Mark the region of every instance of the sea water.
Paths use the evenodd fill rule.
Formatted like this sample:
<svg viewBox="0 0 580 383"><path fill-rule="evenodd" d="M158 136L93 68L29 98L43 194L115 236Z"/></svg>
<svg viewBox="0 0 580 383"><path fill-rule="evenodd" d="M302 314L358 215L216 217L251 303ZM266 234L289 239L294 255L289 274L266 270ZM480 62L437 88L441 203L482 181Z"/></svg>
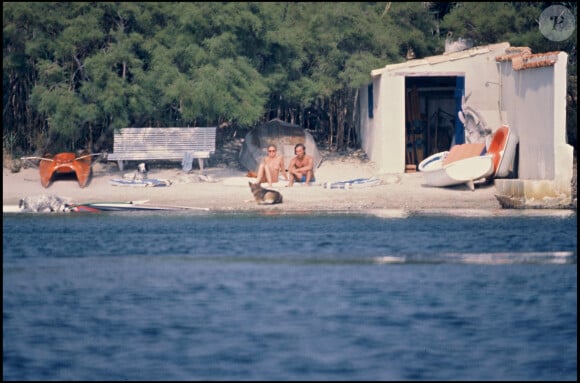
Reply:
<svg viewBox="0 0 580 383"><path fill-rule="evenodd" d="M468 212L460 214L382 211L341 214L284 213L266 208L258 213L133 213L7 214L3 216L3 380L576 380L577 374L577 223L575 212L553 211Z"/></svg>

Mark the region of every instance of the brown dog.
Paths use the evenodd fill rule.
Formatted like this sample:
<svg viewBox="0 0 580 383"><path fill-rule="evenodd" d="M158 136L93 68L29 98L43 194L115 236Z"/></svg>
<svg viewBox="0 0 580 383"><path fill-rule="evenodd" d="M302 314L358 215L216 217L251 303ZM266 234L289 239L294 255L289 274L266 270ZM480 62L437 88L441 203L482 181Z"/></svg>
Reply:
<svg viewBox="0 0 580 383"><path fill-rule="evenodd" d="M275 204L282 203L283 198L280 192L273 190L263 188L260 184L256 184L251 182L248 182L252 193L255 199L258 204Z"/></svg>

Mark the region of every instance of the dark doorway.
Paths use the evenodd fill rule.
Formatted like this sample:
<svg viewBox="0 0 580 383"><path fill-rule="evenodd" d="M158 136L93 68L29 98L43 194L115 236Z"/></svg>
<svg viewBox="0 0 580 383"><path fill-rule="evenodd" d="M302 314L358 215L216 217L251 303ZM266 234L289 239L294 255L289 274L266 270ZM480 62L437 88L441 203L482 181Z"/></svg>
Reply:
<svg viewBox="0 0 580 383"><path fill-rule="evenodd" d="M405 76L406 107L406 165L418 165L424 159L433 154L443 151L449 150L459 130L463 129L462 125L457 116L458 112L461 108L461 98L464 93L464 77L459 75L427 75L422 74L415 76Z"/></svg>

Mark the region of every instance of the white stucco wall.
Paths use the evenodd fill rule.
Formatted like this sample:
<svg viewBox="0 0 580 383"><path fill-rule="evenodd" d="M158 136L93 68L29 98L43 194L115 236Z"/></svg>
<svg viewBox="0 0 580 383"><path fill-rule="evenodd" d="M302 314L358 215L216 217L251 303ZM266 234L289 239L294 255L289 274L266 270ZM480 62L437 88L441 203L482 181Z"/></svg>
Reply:
<svg viewBox="0 0 580 383"><path fill-rule="evenodd" d="M373 82L373 118L368 117L368 92L367 87L360 88L360 103L361 107L360 120L360 126L361 146L369 158L377 164L378 170L382 173L397 173L404 169L404 151L405 141L404 130L395 129L393 124L385 124L384 120L401 120L404 128L405 105L404 92L404 78L400 78L388 84L382 81L380 77L374 77ZM388 109L379 106L387 104L396 106ZM392 91L396 86L400 91ZM386 88L387 84L392 88Z"/></svg>
<svg viewBox="0 0 580 383"><path fill-rule="evenodd" d="M519 134L519 155L518 178L526 180L555 180L563 183L563 187L568 187L573 172L572 165L573 148L566 141L566 107L567 61L568 55L564 52L560 52L557 57L557 62L552 66L526 69L517 71L512 69L511 62L505 62L501 64L502 85L502 102L510 118L509 125Z"/></svg>
<svg viewBox="0 0 580 383"><path fill-rule="evenodd" d="M553 124L554 108L553 97L554 87L553 78L554 72L552 67L544 67L517 71L512 69L511 62L501 63L503 96L503 104L510 117L508 124L519 136L519 155L518 178L523 179L545 179L554 177L554 153L552 149L548 151L543 149L547 142L554 142L554 133Z"/></svg>
<svg viewBox="0 0 580 383"><path fill-rule="evenodd" d="M376 119L375 124L373 141L374 145L373 158L374 156L379 169L385 173L391 173L404 172L405 164L405 84L404 77L400 76L390 76L386 82L383 77L379 82L379 88L380 98L374 113ZM380 107L389 104L389 108Z"/></svg>
<svg viewBox="0 0 580 383"><path fill-rule="evenodd" d="M567 143L566 123L567 119L566 112L567 85L568 75L567 69L568 65L568 54L561 51L558 55L558 60L553 67L554 69L554 82L555 86L554 95L554 108L555 112L553 125L554 131L555 169L555 187L566 194L571 193L571 180L574 174L573 167L573 162L574 148Z"/></svg>

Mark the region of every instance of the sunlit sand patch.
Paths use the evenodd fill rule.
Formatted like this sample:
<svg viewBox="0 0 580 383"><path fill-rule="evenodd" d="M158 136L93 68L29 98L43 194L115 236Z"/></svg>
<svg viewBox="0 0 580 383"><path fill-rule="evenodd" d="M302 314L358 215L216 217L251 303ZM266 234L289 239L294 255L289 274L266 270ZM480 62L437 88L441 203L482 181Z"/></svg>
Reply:
<svg viewBox="0 0 580 383"><path fill-rule="evenodd" d="M23 210L17 205L3 205L3 213L13 213L20 212Z"/></svg>
<svg viewBox="0 0 580 383"><path fill-rule="evenodd" d="M409 211L404 209L368 209L370 210L365 210L364 213L368 214L373 215L380 218L407 218L409 215Z"/></svg>

